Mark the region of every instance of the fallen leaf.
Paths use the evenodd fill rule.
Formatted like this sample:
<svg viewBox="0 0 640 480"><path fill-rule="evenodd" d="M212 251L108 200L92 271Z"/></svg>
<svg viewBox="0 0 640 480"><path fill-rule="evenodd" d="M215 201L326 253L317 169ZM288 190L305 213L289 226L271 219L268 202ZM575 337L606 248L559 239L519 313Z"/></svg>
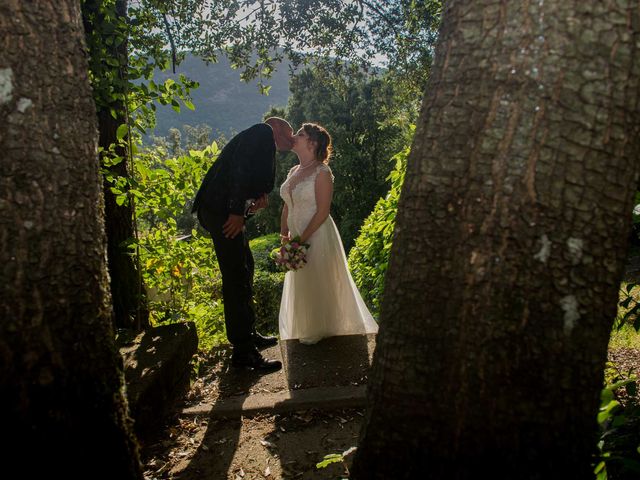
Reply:
<svg viewBox="0 0 640 480"><path fill-rule="evenodd" d="M271 471L269 466L268 465L264 472L264 476L267 477L269 477L271 475Z"/></svg>

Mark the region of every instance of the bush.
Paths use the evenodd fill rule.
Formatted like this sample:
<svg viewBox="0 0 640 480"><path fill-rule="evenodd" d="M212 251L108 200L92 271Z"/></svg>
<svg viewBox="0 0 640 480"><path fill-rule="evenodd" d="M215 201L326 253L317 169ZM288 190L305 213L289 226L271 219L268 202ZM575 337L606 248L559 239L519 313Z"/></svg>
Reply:
<svg viewBox="0 0 640 480"><path fill-rule="evenodd" d="M373 315L378 318L384 287L384 280L388 265L399 197L406 169L406 163L409 149L408 147L393 157L396 164L394 169L387 178L391 181L391 187L387 196L378 201L373 211L365 221L356 240L354 245L349 254L349 267L354 280Z"/></svg>
<svg viewBox="0 0 640 480"><path fill-rule="evenodd" d="M278 332L278 318L284 278L284 273L277 270L275 262L269 256L272 250L281 244L279 234L273 233L250 240L250 246L254 259L255 267L253 295L254 299L254 308L256 316L256 329L261 333L274 334Z"/></svg>
<svg viewBox="0 0 640 480"><path fill-rule="evenodd" d="M279 312L285 274L281 272L274 273L261 270L256 270L254 277L254 308L256 316L256 328L260 333L267 334L276 334L278 331L278 322Z"/></svg>
<svg viewBox="0 0 640 480"><path fill-rule="evenodd" d="M275 263L269 256L272 250L280 245L280 238L278 233L272 233L254 239L250 241L250 247L252 251L255 264L255 270L257 271L274 272L272 273L279 272Z"/></svg>

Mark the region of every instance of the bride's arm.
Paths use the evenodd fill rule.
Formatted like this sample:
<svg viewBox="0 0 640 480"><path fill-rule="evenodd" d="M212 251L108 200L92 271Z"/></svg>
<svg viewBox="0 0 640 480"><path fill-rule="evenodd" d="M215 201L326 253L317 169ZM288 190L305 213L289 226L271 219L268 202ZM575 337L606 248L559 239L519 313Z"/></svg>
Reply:
<svg viewBox="0 0 640 480"><path fill-rule="evenodd" d="M329 215L332 198L333 188L331 173L327 171L321 170L316 177L315 186L316 205L317 209L300 238L303 243L307 241L312 235L324 222Z"/></svg>
<svg viewBox="0 0 640 480"><path fill-rule="evenodd" d="M289 240L289 232L287 220L288 216L288 206L284 203L281 215L280 230L280 234L281 244Z"/></svg>

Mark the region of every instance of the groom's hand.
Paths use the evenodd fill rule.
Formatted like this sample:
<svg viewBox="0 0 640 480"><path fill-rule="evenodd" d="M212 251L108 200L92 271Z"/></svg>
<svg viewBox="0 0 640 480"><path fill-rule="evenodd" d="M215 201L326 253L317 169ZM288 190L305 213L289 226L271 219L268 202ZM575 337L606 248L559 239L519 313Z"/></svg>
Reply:
<svg viewBox="0 0 640 480"><path fill-rule="evenodd" d="M241 215L230 214L227 220L223 225L223 233L226 238L235 238L242 230L244 226L244 217Z"/></svg>

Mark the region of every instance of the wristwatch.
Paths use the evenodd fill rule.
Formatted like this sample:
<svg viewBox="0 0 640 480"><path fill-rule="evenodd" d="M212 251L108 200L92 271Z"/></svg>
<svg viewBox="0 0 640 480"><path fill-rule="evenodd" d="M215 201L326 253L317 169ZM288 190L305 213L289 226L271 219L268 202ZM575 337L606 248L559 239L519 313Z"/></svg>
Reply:
<svg viewBox="0 0 640 480"><path fill-rule="evenodd" d="M255 199L249 199L245 201L244 218L246 219L254 215L255 215L256 212L254 212L250 211L253 206L255 206Z"/></svg>

